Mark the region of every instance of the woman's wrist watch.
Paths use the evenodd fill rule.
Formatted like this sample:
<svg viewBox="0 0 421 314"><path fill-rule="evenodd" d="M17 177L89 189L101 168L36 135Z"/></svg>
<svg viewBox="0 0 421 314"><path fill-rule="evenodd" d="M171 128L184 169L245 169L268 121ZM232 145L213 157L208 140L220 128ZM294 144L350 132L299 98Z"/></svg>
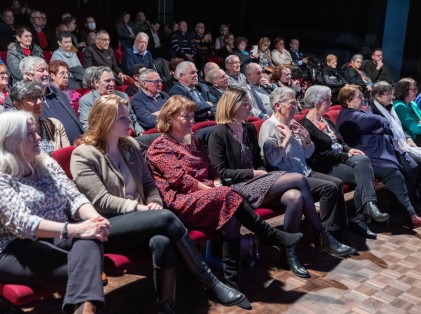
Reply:
<svg viewBox="0 0 421 314"><path fill-rule="evenodd" d="M63 228L60 233L60 240L67 240L68 238L68 222L65 222Z"/></svg>

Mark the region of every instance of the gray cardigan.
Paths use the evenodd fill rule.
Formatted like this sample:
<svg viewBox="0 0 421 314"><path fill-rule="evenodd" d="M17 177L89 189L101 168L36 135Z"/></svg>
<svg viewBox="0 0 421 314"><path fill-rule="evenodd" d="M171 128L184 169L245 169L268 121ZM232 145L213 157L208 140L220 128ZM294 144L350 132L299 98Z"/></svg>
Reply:
<svg viewBox="0 0 421 314"><path fill-rule="evenodd" d="M135 140L128 138L129 142L123 144L120 140L119 147L120 151L133 177L138 191L140 195L140 201L133 200L125 198L125 188L123 176L110 158L91 145L82 144L75 149L72 154L70 166L71 172L78 189L90 200L97 211L107 217L133 212L138 204L142 204L146 205L152 202L163 204L159 191L148 169L138 144Z"/></svg>
<svg viewBox="0 0 421 314"><path fill-rule="evenodd" d="M68 64L69 68L72 68L78 66L82 67L82 66L77 56L73 51L69 54L65 52L62 48L58 48L60 49L55 50L52 55L51 60L52 61L56 60L60 60Z"/></svg>

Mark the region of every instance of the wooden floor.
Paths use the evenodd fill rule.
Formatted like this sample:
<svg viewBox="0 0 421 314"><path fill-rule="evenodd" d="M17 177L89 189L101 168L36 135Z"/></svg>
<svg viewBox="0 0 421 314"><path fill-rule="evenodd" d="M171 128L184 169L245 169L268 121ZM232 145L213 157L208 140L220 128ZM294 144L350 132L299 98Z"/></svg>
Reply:
<svg viewBox="0 0 421 314"><path fill-rule="evenodd" d="M208 300L206 294L185 269L181 268L179 273L177 297L177 313L257 313L261 314L288 313L421 313L421 231L398 226L373 225L372 229L378 232L378 240L366 240L360 237L352 235L348 239L359 251L359 255L342 260L317 251L312 244L313 237L310 231L306 231L303 243L299 245L298 252L301 260L309 270L311 275L311 279L302 279L294 276L288 271L276 268L279 264L279 251L275 248L261 246L261 258L255 268L243 267L243 289L253 306L252 311L245 311L237 307L225 307ZM139 274L110 278L106 291L107 306L101 313L156 313L153 285L151 278L151 269L149 262L140 267ZM50 298L24 309L26 313L60 313L61 299ZM277 225L281 222L276 218L271 220L272 224ZM220 271L215 272L220 275Z"/></svg>

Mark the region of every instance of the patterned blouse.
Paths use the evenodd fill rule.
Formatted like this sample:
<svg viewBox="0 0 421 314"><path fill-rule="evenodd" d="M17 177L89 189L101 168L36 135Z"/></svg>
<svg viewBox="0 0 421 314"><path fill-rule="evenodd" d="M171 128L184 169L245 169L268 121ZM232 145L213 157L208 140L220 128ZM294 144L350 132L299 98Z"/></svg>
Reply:
<svg viewBox="0 0 421 314"><path fill-rule="evenodd" d="M58 222L63 222L68 221L70 217L77 220L76 213L80 206L89 202L85 196L79 192L74 184L65 174L58 164L51 157L45 157L45 167L39 167L35 170L39 180L34 181L24 177L17 178L0 171L0 253L5 249L10 242L17 238L28 238L36 241L35 231L41 220L45 219Z"/></svg>

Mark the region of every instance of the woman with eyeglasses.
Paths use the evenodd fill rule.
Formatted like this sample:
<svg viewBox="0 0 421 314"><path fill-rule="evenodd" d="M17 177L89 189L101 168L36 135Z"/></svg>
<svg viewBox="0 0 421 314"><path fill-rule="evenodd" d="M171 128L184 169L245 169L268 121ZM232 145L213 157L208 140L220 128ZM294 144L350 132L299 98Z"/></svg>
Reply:
<svg viewBox="0 0 421 314"><path fill-rule="evenodd" d="M394 194L400 204L405 209L409 219L414 227L421 227L421 219L416 213L410 198L415 197L415 190L418 180L418 176L419 170L415 161L402 151L390 134L390 125L388 120L384 117L362 109L364 97L358 85L345 85L339 92L338 100L341 104L342 108L337 118L336 126L346 143L350 146L358 149L365 153L370 159L375 176L381 179L384 184L384 188Z"/></svg>
<svg viewBox="0 0 421 314"><path fill-rule="evenodd" d="M403 78L396 83L394 95L395 99L393 107L400 121L405 132L419 145L421 144L421 111L415 101L418 91L417 83L414 79L410 78Z"/></svg>
<svg viewBox="0 0 421 314"><path fill-rule="evenodd" d="M0 63L0 112L4 110L4 103L6 98L9 94L8 84L9 82L9 74L6 66L3 62L1 65Z"/></svg>
<svg viewBox="0 0 421 314"><path fill-rule="evenodd" d="M43 58L43 52L41 48L37 45L32 42L32 34L29 28L25 27L17 27L15 31L16 42L10 45L7 54L7 62L10 73L12 80L12 84L18 81L23 80L23 76L19 68L19 64L22 59L27 56L34 56L38 57Z"/></svg>
<svg viewBox="0 0 421 314"><path fill-rule="evenodd" d="M43 103L43 93L40 86L38 84L28 81L21 81L14 84L10 92L11 99L16 109L32 113L34 117L34 121L36 122L36 130L40 137L39 145L42 151L50 155L54 151L71 145L63 125L60 121L54 118L48 118L42 117Z"/></svg>
<svg viewBox="0 0 421 314"><path fill-rule="evenodd" d="M362 69L363 56L361 54L357 54L352 57L350 62L346 68L345 71L345 78L348 83L358 85L365 90L370 91L371 91L371 87L373 84L371 80L368 76Z"/></svg>
<svg viewBox="0 0 421 314"><path fill-rule="evenodd" d="M304 98L304 103L310 110L300 123L308 130L311 139L315 145L315 150L308 160L308 164L315 170L338 178L348 185L355 187L354 195L355 213L348 212L351 222L352 229L358 234L364 237L374 239L376 238L376 234L369 229L365 220L364 215L378 222L386 221L390 215L381 212L377 206L377 199L374 188L374 175L370 160L361 150L351 147L347 145L331 120L323 116L328 112L331 104L331 89L326 86L314 85L307 89Z"/></svg>
<svg viewBox="0 0 421 314"><path fill-rule="evenodd" d="M53 84L64 93L71 104L79 100L82 95L74 89L69 89L69 67L67 63L63 61L59 60L55 60L50 62L48 66L48 70L52 83Z"/></svg>
<svg viewBox="0 0 421 314"><path fill-rule="evenodd" d="M313 220L313 226L316 232L317 245L323 250L332 255L342 257L355 254L355 249L342 243L346 225L347 216L343 192L342 181L332 176L317 172L312 169L307 165L306 161L313 153L315 148L309 133L301 124L294 120L294 116L298 103L295 92L287 87L278 87L270 94L270 100L274 113L271 117L262 124L259 134L259 145L268 170L275 171L284 171L288 173L298 173L305 176L312 194L320 200L320 221Z"/></svg>

